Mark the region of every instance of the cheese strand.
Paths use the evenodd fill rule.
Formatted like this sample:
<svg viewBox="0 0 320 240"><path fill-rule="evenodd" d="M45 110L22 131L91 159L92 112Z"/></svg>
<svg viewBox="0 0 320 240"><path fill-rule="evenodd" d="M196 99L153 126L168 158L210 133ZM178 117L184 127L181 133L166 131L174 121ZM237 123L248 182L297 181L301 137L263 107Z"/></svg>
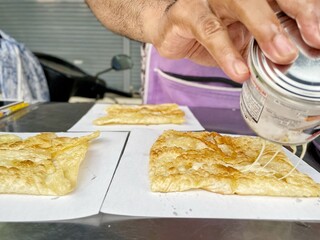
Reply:
<svg viewBox="0 0 320 240"><path fill-rule="evenodd" d="M302 159L303 159L306 153L307 147L307 143L306 143L302 145L302 151L300 157Z"/></svg>
<svg viewBox="0 0 320 240"><path fill-rule="evenodd" d="M308 143L302 145L302 151L300 155L299 159L295 166L284 176L278 179L281 180L287 177L292 174L292 172L296 169L303 158L305 156L307 148L307 144Z"/></svg>
<svg viewBox="0 0 320 240"><path fill-rule="evenodd" d="M295 145L290 145L290 146L292 149L292 153L295 154L296 154L297 148L297 146Z"/></svg>
<svg viewBox="0 0 320 240"><path fill-rule="evenodd" d="M251 165L247 167L248 168L243 171L244 172L248 171L259 161L263 154L266 146L266 141L264 140L263 139L262 146L261 150L259 154L255 160Z"/></svg>
<svg viewBox="0 0 320 240"><path fill-rule="evenodd" d="M262 167L260 170L264 169L269 163L271 163L281 150L282 149L278 149L266 164L263 166Z"/></svg>
<svg viewBox="0 0 320 240"><path fill-rule="evenodd" d="M277 179L280 180L281 180L287 177L292 174L292 173L297 167L301 161L303 159L299 158L298 162L296 164L287 174L280 178Z"/></svg>

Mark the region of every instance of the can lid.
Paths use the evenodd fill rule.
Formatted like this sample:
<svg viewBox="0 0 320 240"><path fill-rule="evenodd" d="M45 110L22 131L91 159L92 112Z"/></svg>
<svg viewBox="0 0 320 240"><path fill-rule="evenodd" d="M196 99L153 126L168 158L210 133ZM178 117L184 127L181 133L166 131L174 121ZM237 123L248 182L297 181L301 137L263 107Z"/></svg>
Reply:
<svg viewBox="0 0 320 240"><path fill-rule="evenodd" d="M252 60L256 70L271 86L278 89L279 91L289 93L294 96L305 99L315 101L320 101L320 50L311 47L306 44L302 38L298 27L295 21L283 13L279 13L278 17L281 23L298 49L299 53L298 57L292 64L284 65L275 64L266 57L260 49L257 43L253 40L251 47L252 47L251 60Z"/></svg>

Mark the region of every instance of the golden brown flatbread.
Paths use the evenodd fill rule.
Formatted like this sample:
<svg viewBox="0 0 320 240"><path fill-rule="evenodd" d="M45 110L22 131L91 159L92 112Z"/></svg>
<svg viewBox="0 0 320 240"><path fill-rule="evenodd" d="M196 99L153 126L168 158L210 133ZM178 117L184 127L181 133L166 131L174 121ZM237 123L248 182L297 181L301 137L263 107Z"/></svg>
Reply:
<svg viewBox="0 0 320 240"><path fill-rule="evenodd" d="M84 158L88 148L89 142L99 136L99 131L92 134L80 137L59 137L54 133L42 133L28 138L24 140L13 134L6 134L0 135L0 193L28 194L39 195L64 195L72 191L76 187L78 174L80 165Z"/></svg>
<svg viewBox="0 0 320 240"><path fill-rule="evenodd" d="M149 175L151 183L151 190L157 192L166 192L185 191L195 189L203 189L217 193L226 194L253 195L303 197L313 197L320 196L320 184L316 183L308 176L295 169L290 175L286 176L294 167L285 154L280 146L257 137L242 136L240 137L222 136L214 132L180 132L171 130L165 132L156 140L151 149L149 167Z"/></svg>
<svg viewBox="0 0 320 240"><path fill-rule="evenodd" d="M146 105L137 105L133 106L127 105L112 105L107 108L107 115L97 119L93 123L96 125L125 124L128 125L145 125L168 124L181 124L185 121L184 117L184 113L177 104L168 104L150 105L144 104Z"/></svg>

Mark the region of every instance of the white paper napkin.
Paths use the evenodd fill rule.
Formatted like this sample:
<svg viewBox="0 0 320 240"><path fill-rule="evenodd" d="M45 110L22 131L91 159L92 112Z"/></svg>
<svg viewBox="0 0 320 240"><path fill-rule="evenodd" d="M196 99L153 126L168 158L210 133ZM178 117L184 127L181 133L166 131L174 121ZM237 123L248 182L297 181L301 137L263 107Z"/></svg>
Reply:
<svg viewBox="0 0 320 240"><path fill-rule="evenodd" d="M123 149L128 133L122 132L107 132L101 133L100 137L92 141L85 158L80 167L78 178L78 183L76 189L71 193L65 196L56 197L52 196L16 195L12 194L0 194L0 221L13 222L62 220L85 217L91 215L98 214L113 175L121 153ZM89 133L57 133L58 136L65 136L74 137L83 135ZM35 133L13 133L23 138L37 134Z"/></svg>
<svg viewBox="0 0 320 240"><path fill-rule="evenodd" d="M121 160L103 205L101 211L105 213L135 216L158 217L210 218L254 219L293 220L320 220L320 198L300 198L270 197L223 195L213 193L200 190L176 193L152 193L149 186L148 171L149 152L152 145L161 133L161 131L146 129L138 129L131 132L124 154ZM302 172L306 173L313 178L316 182L320 182L320 174L304 162L302 161L297 168ZM286 151L291 161L296 162L299 158Z"/></svg>
<svg viewBox="0 0 320 240"><path fill-rule="evenodd" d="M190 131L204 130L204 129L199 122L194 116L188 107L180 107L185 113L186 122L182 124L172 124L150 125L113 125L97 126L93 124L93 121L98 118L106 115L106 108L111 104L95 104L75 125L67 131L72 131L76 132L81 131L93 131L97 130L104 131L130 131L133 129L139 128L158 129L164 130L167 129L183 130Z"/></svg>

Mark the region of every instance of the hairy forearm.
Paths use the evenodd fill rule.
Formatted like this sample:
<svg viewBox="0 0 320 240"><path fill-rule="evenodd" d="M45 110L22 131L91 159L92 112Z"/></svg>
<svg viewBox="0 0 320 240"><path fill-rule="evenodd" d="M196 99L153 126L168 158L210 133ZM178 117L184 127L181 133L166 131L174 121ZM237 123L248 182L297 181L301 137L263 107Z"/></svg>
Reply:
<svg viewBox="0 0 320 240"><path fill-rule="evenodd" d="M161 17L165 12L176 0L86 0L86 2L100 22L109 29L114 32L138 41L147 42L152 42L152 33L157 26L157 23Z"/></svg>

